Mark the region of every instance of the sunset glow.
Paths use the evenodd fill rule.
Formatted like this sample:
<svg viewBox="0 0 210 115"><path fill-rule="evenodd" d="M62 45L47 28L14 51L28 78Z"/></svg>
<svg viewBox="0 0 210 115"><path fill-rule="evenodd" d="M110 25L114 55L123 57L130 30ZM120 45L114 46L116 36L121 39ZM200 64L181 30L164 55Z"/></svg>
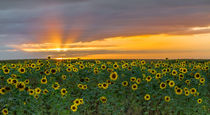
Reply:
<svg viewBox="0 0 210 115"><path fill-rule="evenodd" d="M116 2L112 1L81 1L75 2L71 1L61 2L63 1L52 2L49 6L48 2L42 3L38 1L30 2L22 2L17 6L9 7L11 6L5 7L2 5L2 10L0 10L0 17L2 17L0 34L0 54L2 59L10 59L39 58L45 58L49 56L59 59L72 58L76 58L78 57L86 59L93 58L101 59L136 58L164 58L168 57L173 58L198 58L203 59L210 58L210 21L210 11L208 3L201 2L194 0L192 2L180 1L175 1L171 2L165 1L154 1L152 2L135 0L133 1ZM26 6L32 7L32 10L25 10ZM7 6L6 1L5 6Z"/></svg>

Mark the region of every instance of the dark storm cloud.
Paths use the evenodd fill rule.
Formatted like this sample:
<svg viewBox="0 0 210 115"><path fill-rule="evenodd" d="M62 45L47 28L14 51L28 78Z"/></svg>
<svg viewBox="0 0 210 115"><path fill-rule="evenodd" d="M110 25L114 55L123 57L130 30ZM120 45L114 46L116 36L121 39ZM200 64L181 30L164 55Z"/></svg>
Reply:
<svg viewBox="0 0 210 115"><path fill-rule="evenodd" d="M102 39L106 37L123 36L166 33L173 34L191 34L195 31L189 31L188 28L198 26L205 26L210 25L210 13L210 0L138 0L58 0L49 0L45 1L41 0L10 0L8 1L1 1L0 7L0 39L7 39L4 41L11 42L15 41L20 42L37 42L37 38L40 36L44 36L48 33L45 32L49 25L45 25L39 21L48 14L52 14L52 17L48 17L49 21L50 20L57 16L60 16L59 19L62 23L61 22L62 28L63 40L65 41L67 35L72 32L77 31L81 31L81 33L78 37L77 41L88 41L98 39ZM3 37L1 35L8 35ZM205 33L203 30L201 33Z"/></svg>

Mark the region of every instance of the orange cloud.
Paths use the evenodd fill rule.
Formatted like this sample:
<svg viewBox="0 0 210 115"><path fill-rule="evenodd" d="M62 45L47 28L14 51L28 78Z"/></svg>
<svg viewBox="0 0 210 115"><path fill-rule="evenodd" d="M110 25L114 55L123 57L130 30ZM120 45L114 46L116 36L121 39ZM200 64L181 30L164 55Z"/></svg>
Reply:
<svg viewBox="0 0 210 115"><path fill-rule="evenodd" d="M210 34L206 34L186 35L174 35L158 34L156 35L150 35L122 37L116 37L106 38L102 40L98 40L87 42L77 42L62 44L54 42L53 43L31 44L11 45L9 46L26 52L62 52L64 53L70 51L96 51L100 50L115 51L123 51L132 52L134 53L122 54L117 53L113 54L106 53L96 54L87 54L84 58L96 57L97 58L105 58L112 57L116 55L118 55L118 57L122 56L127 58L138 57L146 57L150 58L155 57L178 57L180 56L195 57L195 55L205 56L209 56L210 58L210 53L208 55L207 52L210 52L210 46L209 47L210 41ZM152 52L145 54L138 54L142 52L134 52L137 51L156 51L157 53L152 53ZM177 51L174 53L170 53L170 51ZM191 51L186 53L182 51ZM158 53L158 51L162 51L160 52ZM165 51L167 52L162 52Z"/></svg>

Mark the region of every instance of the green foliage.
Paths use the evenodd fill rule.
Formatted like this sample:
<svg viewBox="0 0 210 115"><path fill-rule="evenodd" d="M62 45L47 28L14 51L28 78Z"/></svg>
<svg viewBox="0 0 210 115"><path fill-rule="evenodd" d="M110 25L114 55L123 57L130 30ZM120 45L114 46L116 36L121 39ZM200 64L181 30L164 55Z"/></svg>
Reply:
<svg viewBox="0 0 210 115"><path fill-rule="evenodd" d="M209 94L209 69L210 61L206 60L53 60L50 59L46 60L26 60L2 62L0 64L0 110L5 114L3 110L8 108L8 114L41 114L57 114L64 115L73 114L77 115L82 114L120 115L127 114L143 114L147 115L154 114L181 114L204 115L210 113ZM45 84L40 81L45 77L47 78L47 83ZM169 81L174 81L175 85L170 87ZM122 81L127 81L129 85L123 86ZM137 84L137 89L134 90L133 84ZM161 86L160 83L165 83L167 86ZM131 81L131 77L135 77L135 81ZM34 94L30 94L30 90L34 90ZM66 89L67 92L62 92L62 89ZM66 71L68 67L72 71ZM17 80L17 82L13 84L13 80ZM23 86L17 85L23 82ZM191 91L194 87L197 91ZM25 71L19 70L24 67ZM42 90L38 92L37 87ZM101 68L103 64L106 68ZM177 74L173 74L176 69ZM150 97L145 97L147 93ZM77 105L76 100L80 100ZM183 90L180 93L178 89ZM25 82L29 79L29 83ZM189 79L189 83L185 82ZM118 64L118 67L113 66ZM78 108L73 108L74 105ZM200 74L197 77L196 74ZM167 95L169 98L166 99ZM49 92L44 92L46 90ZM189 95L186 94L187 91Z"/></svg>

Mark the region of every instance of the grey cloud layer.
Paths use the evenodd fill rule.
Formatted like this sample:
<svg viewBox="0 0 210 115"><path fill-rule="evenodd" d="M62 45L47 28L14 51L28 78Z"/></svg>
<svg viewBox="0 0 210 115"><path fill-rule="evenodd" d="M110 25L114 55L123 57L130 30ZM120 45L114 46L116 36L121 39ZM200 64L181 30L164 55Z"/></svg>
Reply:
<svg viewBox="0 0 210 115"><path fill-rule="evenodd" d="M189 30L187 28L198 26L205 26L210 25L210 0L0 0L0 45L8 44L33 43L38 43L43 40L38 38L48 35L47 29L56 27L51 23L50 25L42 22L43 19L52 20L56 18L59 22L60 20L62 37L63 42L67 41L67 36L79 31L76 41L89 41L108 37L137 35L166 33L171 34L181 34L204 33L210 32L207 30L197 31L197 32ZM0 47L0 50L5 50L4 48ZM25 56L30 54L24 53Z"/></svg>
<svg viewBox="0 0 210 115"><path fill-rule="evenodd" d="M72 33L75 31L81 31L81 35L79 35L77 41L88 41L97 39L101 39L105 37L122 36L149 34L165 33L174 34L190 34L194 32L188 31L187 28L197 26L205 26L210 24L209 19L210 21L210 1L208 0L137 0L66 0L57 1L55 0L49 0L44 2L40 0L24 0L20 1L14 0L9 1L3 1L0 5L0 39L6 39L5 41L11 42L13 41L20 42L33 41L37 42L36 39L40 36L45 36L49 25L46 25L39 22L49 14L52 16L46 17L50 20L56 17L61 21L62 27L63 40L65 41L67 35ZM8 35L3 38L1 35ZM53 27L53 23L51 26Z"/></svg>

